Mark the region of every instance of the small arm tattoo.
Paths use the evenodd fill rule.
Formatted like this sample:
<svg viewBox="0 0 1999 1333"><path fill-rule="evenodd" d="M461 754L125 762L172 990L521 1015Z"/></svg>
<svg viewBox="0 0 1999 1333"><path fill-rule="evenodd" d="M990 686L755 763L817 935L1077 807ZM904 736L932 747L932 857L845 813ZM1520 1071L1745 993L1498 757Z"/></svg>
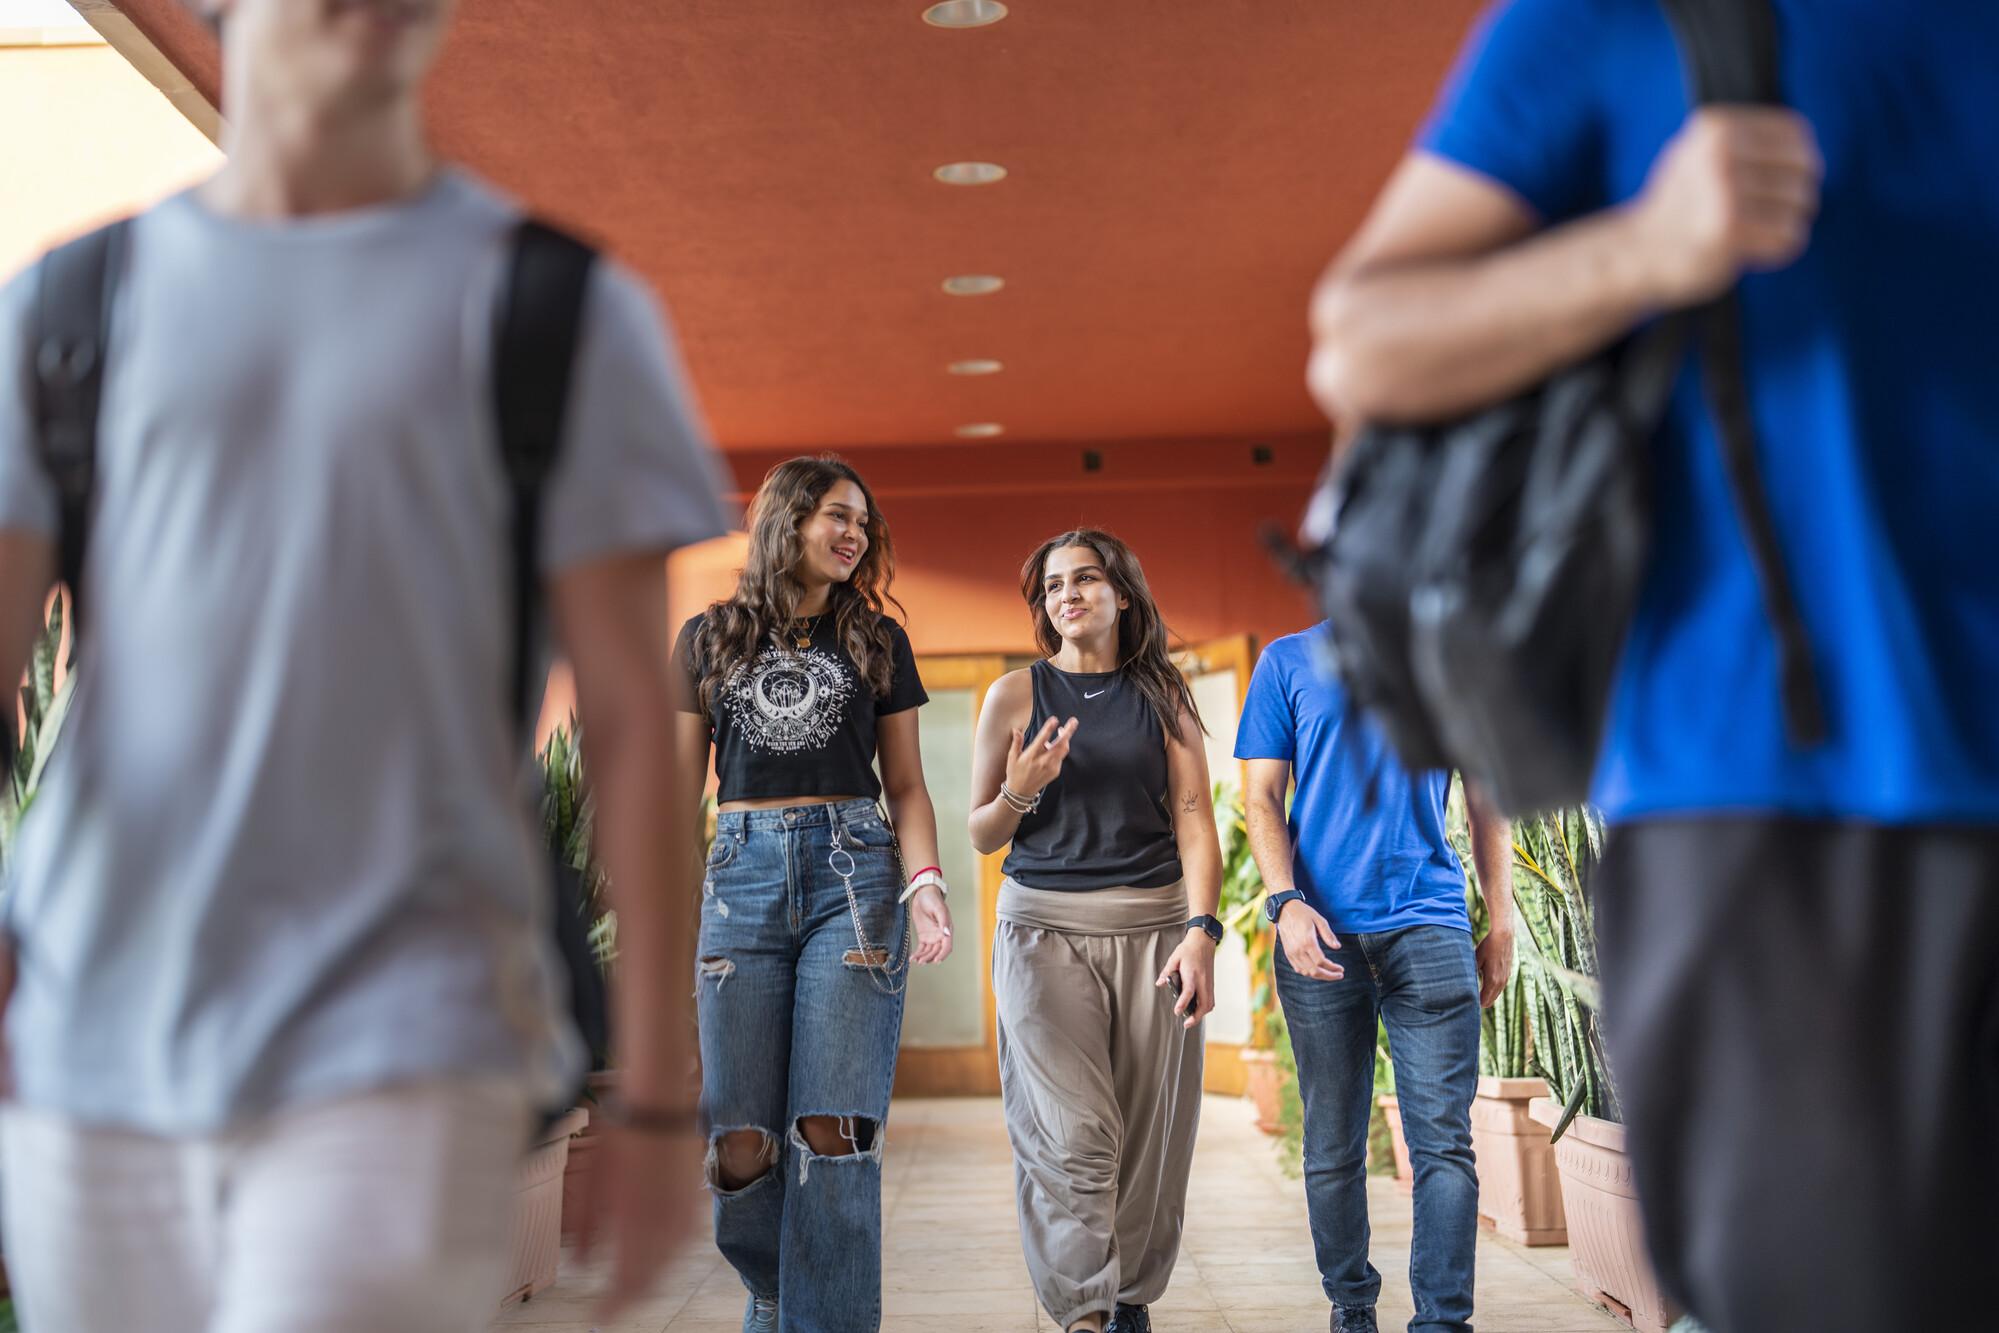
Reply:
<svg viewBox="0 0 1999 1333"><path fill-rule="evenodd" d="M1185 813L1194 814L1198 808L1199 799L1198 793L1190 791L1182 798L1181 807Z"/></svg>

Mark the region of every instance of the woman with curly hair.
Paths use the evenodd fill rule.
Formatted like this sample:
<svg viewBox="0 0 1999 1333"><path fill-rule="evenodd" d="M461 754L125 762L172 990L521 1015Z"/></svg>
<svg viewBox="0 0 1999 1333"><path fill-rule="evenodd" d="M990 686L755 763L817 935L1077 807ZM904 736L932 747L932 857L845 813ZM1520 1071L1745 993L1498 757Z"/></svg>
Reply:
<svg viewBox="0 0 1999 1333"><path fill-rule="evenodd" d="M862 478L841 459L795 458L771 470L751 505L749 553L734 594L686 622L675 649L686 683L680 738L691 791L703 787L711 750L719 783L717 822L705 876L696 967L703 1095L717 1244L750 1292L743 1327L750 1333L784 1327L818 1330L875 1330L881 1314L881 1156L901 1028L907 964L942 962L953 945L931 801L922 774L916 710L927 700L905 631L887 612L894 560L888 528Z"/></svg>

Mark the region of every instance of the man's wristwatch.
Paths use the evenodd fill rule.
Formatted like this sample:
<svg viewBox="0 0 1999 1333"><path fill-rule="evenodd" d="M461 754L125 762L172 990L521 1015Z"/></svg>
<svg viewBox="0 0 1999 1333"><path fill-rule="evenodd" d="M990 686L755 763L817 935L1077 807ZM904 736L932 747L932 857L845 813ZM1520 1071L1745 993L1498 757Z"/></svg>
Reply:
<svg viewBox="0 0 1999 1333"><path fill-rule="evenodd" d="M1265 899L1264 908L1267 919L1273 924L1277 923L1285 906L1294 901L1303 901L1306 896L1303 890L1293 889L1269 896Z"/></svg>
<svg viewBox="0 0 1999 1333"><path fill-rule="evenodd" d="M1198 928L1208 935L1213 942L1218 945L1222 942L1224 931L1222 924L1214 915L1196 915L1186 922L1186 929L1190 930Z"/></svg>

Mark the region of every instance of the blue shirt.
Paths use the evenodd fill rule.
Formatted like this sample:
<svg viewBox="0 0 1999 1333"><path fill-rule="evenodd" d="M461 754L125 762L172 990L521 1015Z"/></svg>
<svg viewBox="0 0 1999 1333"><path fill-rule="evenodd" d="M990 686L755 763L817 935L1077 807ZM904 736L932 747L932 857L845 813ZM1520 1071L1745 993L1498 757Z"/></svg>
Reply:
<svg viewBox="0 0 1999 1333"><path fill-rule="evenodd" d="M1612 818L1742 810L1892 822L1999 821L1999 342L1999 159L1990 79L1999 65L1999 6L1987 0L1894 4L1873 0L1777 0L1785 98L1812 123L1826 162L1822 204L1806 255L1783 271L1747 276L1740 285L1749 389L1773 520L1812 645L1829 712L1830 742L1804 751L1789 744L1782 723L1774 643L1693 366L1683 374L1657 449L1655 551L1614 694L1595 798ZM1550 226L1633 198L1690 107L1678 51L1658 0L1515 0L1482 21L1420 141L1424 148L1505 186Z"/></svg>
<svg viewBox="0 0 1999 1333"><path fill-rule="evenodd" d="M1337 933L1386 931L1427 924L1469 929L1464 875L1445 833L1450 773L1442 771L1409 774L1370 718L1346 706L1343 691L1320 660L1326 631L1323 626L1270 643L1256 665L1237 733L1235 756L1239 759L1279 759L1291 762L1297 784L1288 826L1296 853L1294 881Z"/></svg>

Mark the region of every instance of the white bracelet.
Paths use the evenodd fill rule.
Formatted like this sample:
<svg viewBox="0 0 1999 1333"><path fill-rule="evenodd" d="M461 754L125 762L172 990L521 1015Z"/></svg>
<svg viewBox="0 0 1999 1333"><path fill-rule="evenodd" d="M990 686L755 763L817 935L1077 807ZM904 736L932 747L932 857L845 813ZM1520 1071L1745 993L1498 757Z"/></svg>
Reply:
<svg viewBox="0 0 1999 1333"><path fill-rule="evenodd" d="M937 870L926 869L910 882L898 900L898 904L905 903L926 885L935 885L939 891L940 895L948 898L948 887L941 874Z"/></svg>

